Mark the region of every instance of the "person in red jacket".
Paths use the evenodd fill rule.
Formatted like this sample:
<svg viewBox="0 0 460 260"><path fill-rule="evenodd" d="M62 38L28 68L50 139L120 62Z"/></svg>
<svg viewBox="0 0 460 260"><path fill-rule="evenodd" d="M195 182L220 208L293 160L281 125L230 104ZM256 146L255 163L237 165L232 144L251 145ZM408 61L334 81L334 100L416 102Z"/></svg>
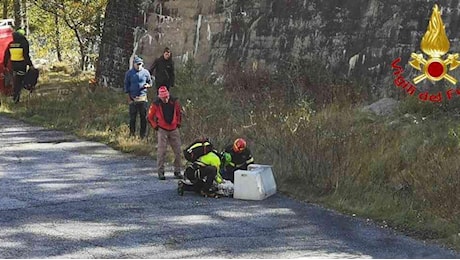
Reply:
<svg viewBox="0 0 460 260"><path fill-rule="evenodd" d="M174 177L181 180L183 177L181 173L181 142L179 129L181 125L181 117L182 109L178 99L169 95L169 92L166 86L161 86L158 90L158 96L150 106L147 118L152 128L157 131L158 148L157 151L157 166L158 176L161 181L166 179L164 174L165 170L164 167L167 144L171 146L175 156L174 165Z"/></svg>

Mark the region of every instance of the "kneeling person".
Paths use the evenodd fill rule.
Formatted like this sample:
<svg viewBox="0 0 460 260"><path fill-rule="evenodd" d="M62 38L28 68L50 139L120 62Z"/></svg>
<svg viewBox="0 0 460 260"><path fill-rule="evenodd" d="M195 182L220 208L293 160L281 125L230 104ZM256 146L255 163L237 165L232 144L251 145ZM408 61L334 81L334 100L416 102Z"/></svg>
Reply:
<svg viewBox="0 0 460 260"><path fill-rule="evenodd" d="M200 156L190 165L186 168L184 174L186 179L190 180L190 184L182 180L178 181L178 191L179 195L183 195L184 191L193 191L198 193L204 196L213 197L217 197L216 193L217 187L216 185L222 182L222 178L219 172L220 165L221 161L219 156L215 150L211 150L205 154ZM195 145L201 145L205 143L201 143L197 142Z"/></svg>
<svg viewBox="0 0 460 260"><path fill-rule="evenodd" d="M234 184L234 172L237 170L247 170L249 164L255 163L253 158L251 152L247 146L246 141L242 138L237 138L232 145L228 145L222 153L222 166L221 173L223 178L230 181Z"/></svg>

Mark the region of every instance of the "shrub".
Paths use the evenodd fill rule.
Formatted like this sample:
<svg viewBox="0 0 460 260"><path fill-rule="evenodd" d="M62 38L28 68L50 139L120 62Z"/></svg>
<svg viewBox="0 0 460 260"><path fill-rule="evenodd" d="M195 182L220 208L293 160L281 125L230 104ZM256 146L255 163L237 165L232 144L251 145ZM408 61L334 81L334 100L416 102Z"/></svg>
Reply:
<svg viewBox="0 0 460 260"><path fill-rule="evenodd" d="M73 69L72 64L67 63L63 62L57 62L50 66L50 71L55 72L62 72L69 75L73 73L74 71L74 67Z"/></svg>

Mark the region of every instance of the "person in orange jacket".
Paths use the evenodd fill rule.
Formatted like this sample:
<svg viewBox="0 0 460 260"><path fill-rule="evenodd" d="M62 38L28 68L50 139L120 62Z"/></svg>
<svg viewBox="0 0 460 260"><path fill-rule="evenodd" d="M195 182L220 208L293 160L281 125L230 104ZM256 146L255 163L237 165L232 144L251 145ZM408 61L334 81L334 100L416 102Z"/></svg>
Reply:
<svg viewBox="0 0 460 260"><path fill-rule="evenodd" d="M179 129L181 125L182 108L177 98L170 96L169 92L166 86L161 86L158 90L158 96L150 106L147 118L152 128L157 131L157 143L158 147L157 152L157 169L159 180L166 180L164 173L165 171L164 167L167 144L171 146L175 156L174 165L174 177L181 180L183 177L181 173L181 142Z"/></svg>

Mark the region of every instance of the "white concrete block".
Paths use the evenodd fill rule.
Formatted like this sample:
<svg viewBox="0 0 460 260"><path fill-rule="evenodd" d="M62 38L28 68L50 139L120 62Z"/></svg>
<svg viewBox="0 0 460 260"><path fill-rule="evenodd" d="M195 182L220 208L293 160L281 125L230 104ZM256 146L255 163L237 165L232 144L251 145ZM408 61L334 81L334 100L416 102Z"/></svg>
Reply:
<svg viewBox="0 0 460 260"><path fill-rule="evenodd" d="M271 165L251 164L248 166L248 170L239 170L235 171L234 192L233 197L237 199L250 200L262 200L276 193L276 183L273 174Z"/></svg>

